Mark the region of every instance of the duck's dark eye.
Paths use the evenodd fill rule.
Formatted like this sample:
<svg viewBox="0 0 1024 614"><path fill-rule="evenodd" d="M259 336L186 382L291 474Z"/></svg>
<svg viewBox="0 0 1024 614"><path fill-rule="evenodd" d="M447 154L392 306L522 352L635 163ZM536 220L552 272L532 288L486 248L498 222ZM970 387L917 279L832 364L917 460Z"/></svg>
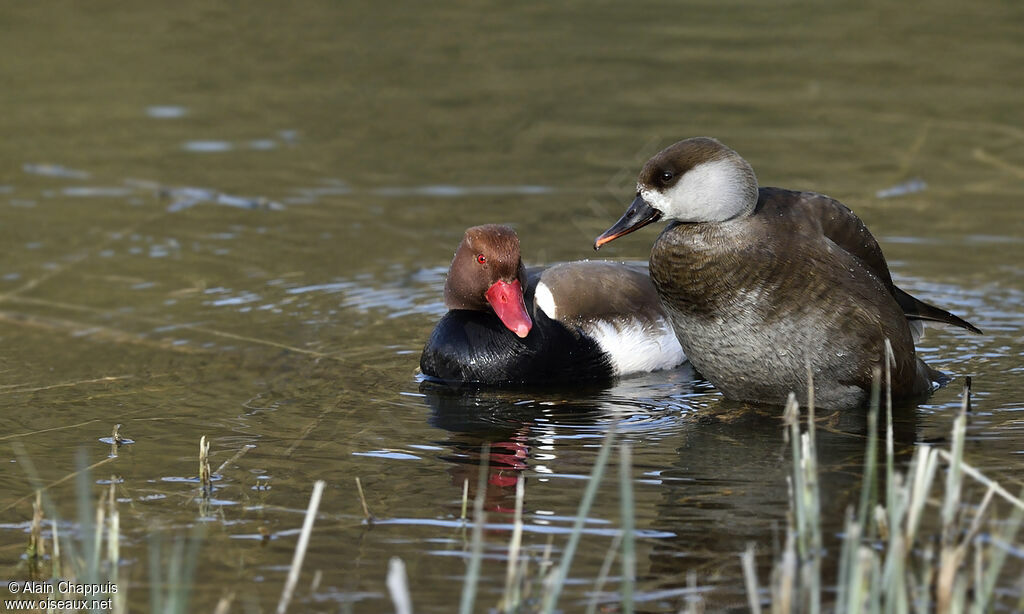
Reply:
<svg viewBox="0 0 1024 614"><path fill-rule="evenodd" d="M478 254L477 259L478 263L482 264L486 264L487 260L485 256L482 254Z"/></svg>
<svg viewBox="0 0 1024 614"><path fill-rule="evenodd" d="M674 178L674 173L670 171L662 171L660 174L661 181L666 183L670 181Z"/></svg>

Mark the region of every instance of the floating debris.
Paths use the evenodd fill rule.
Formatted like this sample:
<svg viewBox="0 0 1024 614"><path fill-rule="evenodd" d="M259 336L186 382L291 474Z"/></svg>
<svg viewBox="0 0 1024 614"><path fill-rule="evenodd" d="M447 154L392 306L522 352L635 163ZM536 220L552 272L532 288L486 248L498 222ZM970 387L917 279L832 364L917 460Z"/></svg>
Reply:
<svg viewBox="0 0 1024 614"><path fill-rule="evenodd" d="M189 112L185 107L172 105L155 105L146 108L146 115L152 118L163 119L171 119L184 117Z"/></svg>
<svg viewBox="0 0 1024 614"><path fill-rule="evenodd" d="M120 434L120 430L121 424L116 424L110 436L99 438L99 441L106 444L119 447L123 445L131 445L135 443L135 441Z"/></svg>
<svg viewBox="0 0 1024 614"><path fill-rule="evenodd" d="M927 184L923 179L917 178L913 178L905 182L876 192L876 197L880 199L899 197L923 191L927 188Z"/></svg>
<svg viewBox="0 0 1024 614"><path fill-rule="evenodd" d="M208 458L209 456L210 442L204 434L200 440L199 463L199 478L202 488L202 494L208 497L212 491L211 470Z"/></svg>
<svg viewBox="0 0 1024 614"><path fill-rule="evenodd" d="M180 251L180 244L174 238L168 238L165 243L161 244L151 245L148 254L150 258L161 258L168 257L172 251L176 253Z"/></svg>
<svg viewBox="0 0 1024 614"><path fill-rule="evenodd" d="M122 187L79 186L64 188L62 191L63 195L71 197L109 197L113 198L129 196L135 192L132 188Z"/></svg>
<svg viewBox="0 0 1024 614"><path fill-rule="evenodd" d="M430 185L405 188L399 187L389 187L372 190L373 194L381 196L421 196L444 197L457 197L481 195L532 195L547 194L555 191L550 187L534 185L511 185L503 186L499 185L469 186L447 185Z"/></svg>
<svg viewBox="0 0 1024 614"><path fill-rule="evenodd" d="M247 291L242 291L240 295L204 302L204 304L210 305L215 307L241 305L254 302L261 300L260 296L254 293Z"/></svg>
<svg viewBox="0 0 1024 614"><path fill-rule="evenodd" d="M175 212L190 208L201 203L207 203L221 205L250 210L273 210L278 211L286 209L283 204L260 197L253 198L236 196L204 188L190 187L161 187L156 190L159 197L172 199L173 201L167 208L167 212Z"/></svg>
<svg viewBox="0 0 1024 614"><path fill-rule="evenodd" d="M27 164L22 165L25 173L47 176L80 179L85 179L91 177L88 172L72 169L61 165L53 164Z"/></svg>
<svg viewBox="0 0 1024 614"><path fill-rule="evenodd" d="M204 140L197 140L193 141L188 141L183 144L182 148L187 151L201 153L206 153L225 152L234 149L234 145L226 141Z"/></svg>
<svg viewBox="0 0 1024 614"><path fill-rule="evenodd" d="M282 203L286 205L308 205L317 203L318 199L312 197L304 196L298 196L294 197L289 197L282 199Z"/></svg>
<svg viewBox="0 0 1024 614"><path fill-rule="evenodd" d="M421 460L420 456L415 455L400 451L390 450L371 450L373 451L359 452L352 452L352 456L362 456L383 458L399 460Z"/></svg>
<svg viewBox="0 0 1024 614"><path fill-rule="evenodd" d="M321 196L340 195L347 195L352 193L352 190L349 186L342 184L318 187L306 188L297 188L294 190L305 197L314 198Z"/></svg>
<svg viewBox="0 0 1024 614"><path fill-rule="evenodd" d="M968 244L1018 244L1024 242L1023 238L1016 236L992 235L975 234L963 237L964 242Z"/></svg>
<svg viewBox="0 0 1024 614"><path fill-rule="evenodd" d="M161 190L163 186L159 183L151 180L138 179L132 178L127 178L122 181L123 183L128 186L139 189L157 191Z"/></svg>
<svg viewBox="0 0 1024 614"><path fill-rule="evenodd" d="M227 194L220 193L215 203L245 209L256 209L285 210L284 206L280 204L261 197L255 199L235 196Z"/></svg>
<svg viewBox="0 0 1024 614"><path fill-rule="evenodd" d="M328 293L339 292L355 287L355 282L347 281L330 283L311 285L287 289L286 293L291 295L308 293L313 292L324 292Z"/></svg>

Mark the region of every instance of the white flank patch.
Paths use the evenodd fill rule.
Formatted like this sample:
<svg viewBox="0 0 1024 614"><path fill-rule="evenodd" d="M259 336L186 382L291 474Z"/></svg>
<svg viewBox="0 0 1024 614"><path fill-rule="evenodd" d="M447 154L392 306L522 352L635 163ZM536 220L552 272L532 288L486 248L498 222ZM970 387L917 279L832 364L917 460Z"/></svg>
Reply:
<svg viewBox="0 0 1024 614"><path fill-rule="evenodd" d="M638 185L638 190L645 201L652 207L661 212L666 219L687 222L716 222L731 219L750 207L750 191L748 178L737 166L737 161L726 159L701 163L685 173L676 184L664 192L648 187Z"/></svg>
<svg viewBox="0 0 1024 614"><path fill-rule="evenodd" d="M539 282L536 287L534 297L536 306L542 310L550 319L557 320L557 310L553 296L549 288L543 282Z"/></svg>
<svg viewBox="0 0 1024 614"><path fill-rule="evenodd" d="M672 368L682 363L686 358L670 324L665 320L660 318L655 322L645 324L637 320L615 324L604 320L593 321L582 327L587 335L593 338L610 357L616 376Z"/></svg>

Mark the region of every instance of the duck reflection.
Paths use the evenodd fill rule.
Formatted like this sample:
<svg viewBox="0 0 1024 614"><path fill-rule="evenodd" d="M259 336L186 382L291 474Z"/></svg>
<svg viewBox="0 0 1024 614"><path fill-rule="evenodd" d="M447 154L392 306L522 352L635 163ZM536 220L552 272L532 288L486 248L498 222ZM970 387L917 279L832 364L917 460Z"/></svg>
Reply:
<svg viewBox="0 0 1024 614"><path fill-rule="evenodd" d="M689 367L622 381L607 389L522 391L458 388L426 381L419 387L430 410L429 423L448 432L444 445L452 484L460 493L467 480L471 499L476 495L483 445L490 445L485 509L509 514L514 509L516 480L527 475L536 480L552 474L564 478L585 477L597 449L593 444L615 425L618 445L628 440L634 449L635 510L639 530L658 537L638 541L638 574L646 591L676 596L683 607L687 572L695 571L702 586L715 585L704 599L721 607L746 604L738 555L752 542L758 545L758 577L767 582L775 549L785 538L789 500L787 479L792 473L791 446L785 441L782 408L724 401ZM835 552L846 506L857 503L867 438L867 409L817 413L816 419L817 449L826 547ZM909 460L917 434L917 413L913 406L895 410L894 435L896 458ZM618 502L613 482L603 486L591 516L618 527ZM548 489L543 504L563 515L572 515L583 488L572 487L555 504ZM879 427L880 442L885 442L884 416Z"/></svg>
<svg viewBox="0 0 1024 614"><path fill-rule="evenodd" d="M467 481L471 500L476 496L484 447L489 448L487 486L484 502L486 511L513 512L515 503L515 484L534 459L530 453L535 448L537 427L548 421L557 405L558 391L554 389L544 390L542 398L532 397L522 392L489 388L457 386L427 380L420 383L420 390L431 409L429 424L449 432L448 440L438 443L449 450L441 459L448 461L452 484L461 490ZM576 420L596 420L602 411L596 404L566 396L564 403L571 406L571 412Z"/></svg>
<svg viewBox="0 0 1024 614"><path fill-rule="evenodd" d="M449 450L442 458L448 462L453 485L461 490L468 479L471 499L475 496L481 464L481 450L489 445L488 489L485 495L485 509L507 511L514 509L516 479L529 467L535 473L549 473L553 470L545 465L555 458L553 452L557 440L586 436L603 438L609 426L623 418L647 411L661 413L672 403L668 399L690 394L703 385L689 365L685 364L675 369L617 381L614 385L592 384L570 388L550 387L529 390L477 387L427 380L421 381L419 389L430 409L429 424L448 432L448 440L438 443ZM623 414L624 404L629 410Z"/></svg>

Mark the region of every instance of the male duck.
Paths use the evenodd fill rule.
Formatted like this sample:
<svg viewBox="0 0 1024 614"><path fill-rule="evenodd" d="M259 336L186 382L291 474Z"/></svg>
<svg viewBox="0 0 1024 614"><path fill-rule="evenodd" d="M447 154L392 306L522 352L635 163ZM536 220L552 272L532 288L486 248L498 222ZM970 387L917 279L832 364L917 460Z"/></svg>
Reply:
<svg viewBox="0 0 1024 614"><path fill-rule="evenodd" d="M648 275L641 266L597 261L571 262L527 270L522 263L518 238L512 227L488 224L468 229L453 258L443 293L449 311L436 326L423 351L420 363L423 374L446 381L494 385L543 384L609 380L613 377L674 367L686 360Z"/></svg>
<svg viewBox="0 0 1024 614"><path fill-rule="evenodd" d="M916 299L894 285L880 247L861 220L840 202L820 194L759 187L751 166L733 150L712 138L693 138L673 144L647 161L639 175L636 197L623 216L595 241L595 248L662 218L672 222L656 240L650 256L650 275L673 324L678 340L694 367L730 399L782 404L791 390L802 398L807 390L807 363L813 368L816 404L826 408L852 408L866 404L875 366L881 364L885 339L891 342L895 360L892 372L893 398L919 398L932 390L932 382L944 379L915 355L913 328L919 331L921 320L949 323L979 333L979 329L954 315Z"/></svg>

